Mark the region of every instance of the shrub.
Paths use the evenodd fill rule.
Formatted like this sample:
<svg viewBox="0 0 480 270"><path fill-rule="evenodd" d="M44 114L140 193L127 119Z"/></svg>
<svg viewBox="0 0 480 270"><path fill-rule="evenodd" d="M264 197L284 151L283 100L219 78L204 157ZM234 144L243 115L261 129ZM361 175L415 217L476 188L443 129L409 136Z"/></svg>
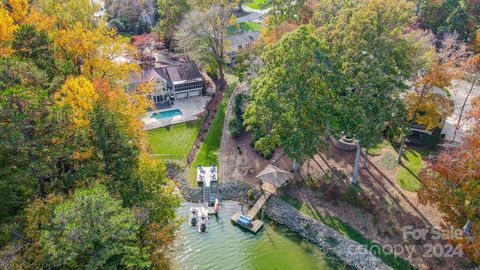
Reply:
<svg viewBox="0 0 480 270"><path fill-rule="evenodd" d="M390 170L396 168L398 164L397 161L397 156L395 155L390 151L389 151L385 153L379 161L378 161L380 165L386 169Z"/></svg>
<svg viewBox="0 0 480 270"><path fill-rule="evenodd" d="M228 128L233 137L236 138L240 137L244 129L243 123L244 103L246 99L246 98L245 94L241 93L240 93L236 95L235 100L235 104L233 110L234 114L232 119L230 120Z"/></svg>
<svg viewBox="0 0 480 270"><path fill-rule="evenodd" d="M441 131L441 129L440 128L436 128L433 130L431 135L425 134L421 134L420 138L425 145L430 149L435 149L436 147L440 142L442 138Z"/></svg>
<svg viewBox="0 0 480 270"><path fill-rule="evenodd" d="M249 200L254 200L255 198L255 192L251 187L247 192L247 196Z"/></svg>
<svg viewBox="0 0 480 270"><path fill-rule="evenodd" d="M228 129L231 134L233 138L238 138L242 134L243 128L243 124L239 118L235 117L231 119L228 125Z"/></svg>
<svg viewBox="0 0 480 270"><path fill-rule="evenodd" d="M373 210L373 206L370 201L368 197L358 185L350 185L347 190L347 191L342 194L342 200L343 200L355 206L361 207L365 210L369 211Z"/></svg>

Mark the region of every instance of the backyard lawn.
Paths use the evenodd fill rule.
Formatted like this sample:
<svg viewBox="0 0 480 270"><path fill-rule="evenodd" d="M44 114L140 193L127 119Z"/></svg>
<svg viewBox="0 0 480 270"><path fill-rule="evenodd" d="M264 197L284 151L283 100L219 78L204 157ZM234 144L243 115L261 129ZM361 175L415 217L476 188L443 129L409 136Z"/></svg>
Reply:
<svg viewBox="0 0 480 270"><path fill-rule="evenodd" d="M245 3L248 7L259 10L263 8L265 8L261 6L265 3L266 0L249 0Z"/></svg>
<svg viewBox="0 0 480 270"><path fill-rule="evenodd" d="M146 132L148 141L154 154L160 155L165 159L170 159L181 160L185 159L191 148L195 140L200 128L201 120L194 121L171 126L152 130Z"/></svg>
<svg viewBox="0 0 480 270"><path fill-rule="evenodd" d="M418 179L418 175L419 171L423 168L424 164L422 158L422 154L416 151L412 150L405 150L405 156L402 160L404 166L401 166L396 176L396 181L403 189L414 192L421 188L422 186L421 182Z"/></svg>

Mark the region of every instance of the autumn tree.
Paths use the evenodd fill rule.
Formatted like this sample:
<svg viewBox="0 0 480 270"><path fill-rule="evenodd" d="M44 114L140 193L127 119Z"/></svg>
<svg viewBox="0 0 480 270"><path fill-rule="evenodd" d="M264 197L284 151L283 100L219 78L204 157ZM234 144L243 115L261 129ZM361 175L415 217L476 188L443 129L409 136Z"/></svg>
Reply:
<svg viewBox="0 0 480 270"><path fill-rule="evenodd" d="M14 31L15 31L17 27L15 24L13 19L3 5L0 2L0 57L11 54L13 51L11 48L11 42L13 38Z"/></svg>
<svg viewBox="0 0 480 270"><path fill-rule="evenodd" d="M109 24L114 27L119 31L124 32L128 32L138 34L149 33L155 25L156 17L155 19L156 12L154 2L153 0L143 0L139 1L135 0L105 0L105 6L106 12L109 18Z"/></svg>
<svg viewBox="0 0 480 270"><path fill-rule="evenodd" d="M0 221L0 255L2 260L16 269L55 268L88 268L89 261L96 268L112 267L165 269L168 264L169 253L176 227L174 207L179 203L171 181L164 176L164 165L161 160L150 162L140 117L150 105L144 94L152 90L148 84L126 94L122 86L128 73L138 70L138 65L116 60L133 50L131 45L123 43L115 29L108 28L103 20L97 17L97 1L77 1L39 0L29 7L27 1L11 0L0 3L0 45L2 52L0 59L0 153ZM138 215L143 217L131 227L128 219L119 223L104 219L116 238L122 234L116 234L125 228L135 237L127 239L127 246L108 243L110 250L90 244L83 246L63 235L62 222L68 220L68 226L83 226L83 218L89 217L88 209L76 211L64 205L75 205L69 197L80 187L94 186L99 181L106 187L110 196L117 198L114 203L105 196L91 205L100 205L106 210L113 205L125 207L111 212L115 214L129 212L128 216ZM142 242L140 257L125 259L129 251L136 252L137 240ZM105 240L108 235L100 233L90 225L89 240L99 237ZM105 254L106 262L99 258L87 259L92 253ZM95 212L95 219L107 217Z"/></svg>
<svg viewBox="0 0 480 270"><path fill-rule="evenodd" d="M179 27L178 31L175 35L178 47L190 55L194 59L199 62L204 63L209 65L211 69L216 70L218 77L218 83L221 89L225 89L224 67L225 69L225 51L227 43L227 27L235 20L232 16L232 11L236 5L236 1L232 0L216 0L212 2L209 1L197 0L196 7L185 16Z"/></svg>
<svg viewBox="0 0 480 270"><path fill-rule="evenodd" d="M459 42L456 35L454 34L445 36L441 43L440 49L434 55L430 64L419 70L419 76L413 78L413 89L406 94L405 101L408 110L407 121L413 124L419 124L425 127L425 129L430 131L441 127L443 120L454 112L453 102L447 92L447 88L451 85L451 81L459 75L458 65L466 57L465 45ZM400 145L398 161L400 164L403 153L406 137L404 134Z"/></svg>
<svg viewBox="0 0 480 270"><path fill-rule="evenodd" d="M465 137L460 145L456 146L450 146L437 156L434 162L426 168L420 172L419 176L422 182L423 186L419 192L419 196L423 204L429 203L434 204L445 214L444 220L447 225L451 225L456 228L464 228L464 234L461 238L449 239L455 244L461 244L463 252L469 255L471 259L480 264L480 255L478 251L480 248L480 196L480 158L480 100L476 99L473 103L473 111L469 114L475 124Z"/></svg>
<svg viewBox="0 0 480 270"><path fill-rule="evenodd" d="M163 44L160 40L158 35L154 33L148 33L150 34L145 34L137 36L132 37L131 44L136 47L140 55L140 58L141 62L146 62L144 61L148 60L153 57L153 52L156 50L160 49L163 45Z"/></svg>

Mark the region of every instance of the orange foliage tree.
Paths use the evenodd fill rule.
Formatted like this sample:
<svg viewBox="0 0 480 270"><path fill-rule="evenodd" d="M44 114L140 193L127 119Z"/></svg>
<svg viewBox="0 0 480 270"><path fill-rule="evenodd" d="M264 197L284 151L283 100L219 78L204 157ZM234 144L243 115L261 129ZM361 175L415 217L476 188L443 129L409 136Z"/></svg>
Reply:
<svg viewBox="0 0 480 270"><path fill-rule="evenodd" d="M455 227L464 229L464 233L463 237L450 240L455 244L460 244L464 252L470 256L476 263L480 263L480 161L480 98L474 102L474 109L469 116L476 121L472 129L467 135L462 143L457 146L451 146L439 155L432 165L421 171L419 175L424 187L418 193L422 204L431 203L437 205L445 215L444 219L446 223Z"/></svg>

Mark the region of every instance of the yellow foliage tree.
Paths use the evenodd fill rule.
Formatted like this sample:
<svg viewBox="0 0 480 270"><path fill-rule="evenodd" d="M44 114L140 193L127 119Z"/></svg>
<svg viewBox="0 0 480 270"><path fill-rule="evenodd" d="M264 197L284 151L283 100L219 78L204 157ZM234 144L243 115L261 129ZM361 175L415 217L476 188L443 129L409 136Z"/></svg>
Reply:
<svg viewBox="0 0 480 270"><path fill-rule="evenodd" d="M93 84L89 80L82 76L78 77L71 77L66 80L60 91L56 93L56 100L60 106L70 106L72 113L72 121L75 126L79 128L85 128L89 126L89 122L88 115L89 111L93 109L95 103L99 98L99 94L94 88Z"/></svg>
<svg viewBox="0 0 480 270"><path fill-rule="evenodd" d="M137 88L137 90L127 94L122 88L117 85L112 86L111 81L103 78L97 78L93 80L93 82L95 88L99 93L101 97L101 101L105 104L109 110L116 112L125 130L134 141L134 144L141 146L145 150L144 133L139 131L143 130L143 123L140 118L151 105L151 101L145 97L145 92L151 92L151 86L147 84Z"/></svg>
<svg viewBox="0 0 480 270"><path fill-rule="evenodd" d="M14 52L11 48L10 44L13 38L14 31L15 31L17 27L14 22L13 18L12 18L7 10L0 3L0 57L8 55L9 55Z"/></svg>
<svg viewBox="0 0 480 270"><path fill-rule="evenodd" d="M298 24L297 24L293 22L283 22L279 25L276 28L271 21L270 18L266 18L265 23L269 26L262 29L260 39L263 44L267 45L273 43L274 43L280 39L283 35L294 30L298 27Z"/></svg>
<svg viewBox="0 0 480 270"><path fill-rule="evenodd" d="M54 16L50 16L43 14L39 12L36 9L32 8L31 9L27 17L22 21L26 24L29 24L34 26L37 30L45 30L51 32L53 31L55 24L56 19Z"/></svg>
<svg viewBox="0 0 480 270"><path fill-rule="evenodd" d="M407 94L406 101L408 112L408 120L425 126L427 130L431 130L441 125L441 119L448 116L453 113L453 103L447 93L444 89L450 86L452 79L456 77L456 72L452 71L450 64L435 63L427 73L416 81L414 90ZM443 91L445 93L439 93Z"/></svg>
<svg viewBox="0 0 480 270"><path fill-rule="evenodd" d="M29 5L27 0L8 0L9 5L11 9L11 11L10 15L17 23L21 23L24 21L28 14Z"/></svg>

